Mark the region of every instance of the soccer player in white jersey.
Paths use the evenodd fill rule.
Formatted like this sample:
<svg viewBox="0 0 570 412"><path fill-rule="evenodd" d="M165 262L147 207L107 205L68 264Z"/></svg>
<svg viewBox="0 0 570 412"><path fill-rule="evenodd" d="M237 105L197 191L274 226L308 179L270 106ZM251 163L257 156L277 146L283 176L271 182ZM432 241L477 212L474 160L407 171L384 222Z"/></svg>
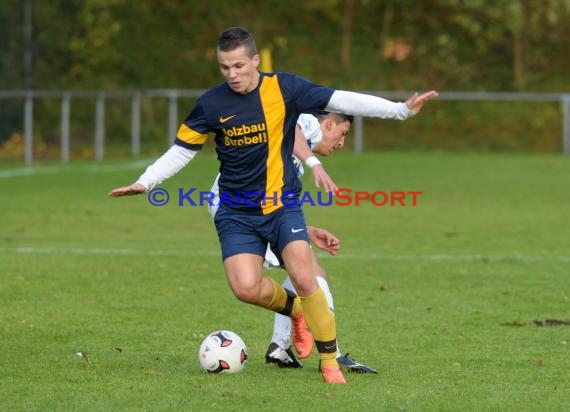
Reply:
<svg viewBox="0 0 570 412"><path fill-rule="evenodd" d="M324 112L316 115L308 114L301 114L297 121L293 161L300 179L304 173L303 163L312 169L321 162L313 155L327 156L335 151L343 148L345 139L349 132L354 116L341 114ZM292 323L289 317L276 313L274 323L273 337L266 353L266 363L273 363L282 368L301 368L302 364L291 350L291 343ZM340 245L339 240L329 232L323 229L307 226L311 240L316 246L325 243L324 250L334 255ZM324 291L329 306L334 312L334 301L326 277L326 270L319 264L316 256L313 251L312 261L319 285ZM363 373L378 373L377 371L348 357L348 353L343 356L337 341L337 360L340 365L352 371ZM301 336L296 336L294 342L298 357L302 359L308 358L313 350L313 342ZM213 219L218 208L219 198L218 175L211 189L214 197L208 207L209 212ZM284 267L269 246L266 252L264 266L268 268ZM296 291L288 275L281 286L296 293ZM297 144L298 138L302 140ZM306 141L307 145L302 144Z"/></svg>

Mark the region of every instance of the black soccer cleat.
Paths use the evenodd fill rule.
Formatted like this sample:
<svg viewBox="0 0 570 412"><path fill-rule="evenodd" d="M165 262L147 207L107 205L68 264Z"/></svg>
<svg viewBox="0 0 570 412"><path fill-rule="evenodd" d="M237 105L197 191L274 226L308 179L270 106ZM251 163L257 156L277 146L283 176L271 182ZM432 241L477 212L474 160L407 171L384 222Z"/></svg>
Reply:
<svg viewBox="0 0 570 412"><path fill-rule="evenodd" d="M285 350L278 346L275 342L271 342L265 356L266 363L272 363L276 365L281 368L301 368L303 367L299 360L295 356L290 347Z"/></svg>
<svg viewBox="0 0 570 412"><path fill-rule="evenodd" d="M369 367L359 363L352 359L348 357L348 352L343 356L338 356L337 361L340 366L346 368L351 372L362 373L367 373L378 374L378 371Z"/></svg>

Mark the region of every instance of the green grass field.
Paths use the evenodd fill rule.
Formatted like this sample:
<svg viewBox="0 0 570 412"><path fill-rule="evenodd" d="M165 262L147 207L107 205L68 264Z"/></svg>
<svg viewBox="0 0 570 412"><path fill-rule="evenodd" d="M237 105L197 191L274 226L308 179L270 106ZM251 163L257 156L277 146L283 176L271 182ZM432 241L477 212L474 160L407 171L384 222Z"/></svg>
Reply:
<svg viewBox="0 0 570 412"><path fill-rule="evenodd" d="M278 410L493 411L567 411L570 394L570 325L537 326L534 321L570 321L570 159L559 155L520 155L405 153L367 154L357 158L346 152L327 160L328 171L342 187L366 191L421 190L417 206L377 207L368 202L356 207L306 207L307 222L330 229L342 239L342 250L336 258L321 255L335 298L339 344L344 352L381 371L380 375L347 374L348 385L332 386L322 383L315 356L305 361L303 370L283 370L264 364L264 354L272 332L273 314L237 301L229 290L222 270L216 234L205 207L151 206L145 196L114 199L105 197L109 189L133 182L148 162L73 163L69 166L45 165L26 170L17 165L0 165L0 343L0 410L7 411L274 411ZM250 359L244 374L209 376L199 369L196 352L205 334L220 328L236 331L248 343ZM162 186L174 194L178 188L208 190L218 165L211 154L204 154ZM269 273L281 281L283 273L275 269ZM305 188L312 184L306 175Z"/></svg>

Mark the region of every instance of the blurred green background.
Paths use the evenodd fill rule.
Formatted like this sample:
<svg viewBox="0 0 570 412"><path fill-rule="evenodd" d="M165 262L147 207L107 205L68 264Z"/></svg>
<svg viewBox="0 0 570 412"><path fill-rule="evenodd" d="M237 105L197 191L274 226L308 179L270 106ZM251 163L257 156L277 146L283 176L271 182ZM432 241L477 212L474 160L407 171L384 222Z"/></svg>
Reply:
<svg viewBox="0 0 570 412"><path fill-rule="evenodd" d="M363 91L417 91L432 89L440 91L569 92L570 1L489 0L309 0L302 2L235 0L216 1L162 0L1 0L0 5L0 90L97 90L204 89L223 80L216 66L215 44L218 34L227 27L241 24L254 34L259 50L269 50L274 70L295 72L314 81L336 88ZM365 121L365 149L513 151L557 152L561 151L561 109L557 102L473 102L441 101L430 104L425 115L406 123ZM56 159L59 134L60 101L42 98L34 108L35 159ZM0 99L0 159L21 159L21 134L23 126L23 99ZM130 132L129 103L127 99L106 106L107 157L127 155ZM157 99L142 102L143 130L143 154L163 151L166 140L166 103ZM94 100L74 101L72 109L72 157L91 158L92 154ZM180 103L180 122L193 105Z"/></svg>

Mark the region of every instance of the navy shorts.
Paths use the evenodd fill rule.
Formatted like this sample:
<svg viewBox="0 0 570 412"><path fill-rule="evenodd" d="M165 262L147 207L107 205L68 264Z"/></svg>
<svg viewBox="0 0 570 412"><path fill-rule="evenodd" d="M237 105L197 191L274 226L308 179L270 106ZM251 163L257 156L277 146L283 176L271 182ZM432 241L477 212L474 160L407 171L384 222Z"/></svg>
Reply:
<svg viewBox="0 0 570 412"><path fill-rule="evenodd" d="M268 242L282 264L281 253L287 244L296 240L309 240L303 212L300 206L289 206L283 207L267 215L249 213L222 206L217 211L214 221L220 242L223 260L234 255L242 253L249 253L265 257Z"/></svg>

